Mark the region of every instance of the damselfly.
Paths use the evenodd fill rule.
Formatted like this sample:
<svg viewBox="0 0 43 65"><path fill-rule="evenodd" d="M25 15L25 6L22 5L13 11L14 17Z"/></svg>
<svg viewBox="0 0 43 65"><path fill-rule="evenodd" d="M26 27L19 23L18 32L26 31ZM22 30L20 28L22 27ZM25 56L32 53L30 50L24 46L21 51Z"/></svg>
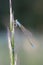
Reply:
<svg viewBox="0 0 43 65"><path fill-rule="evenodd" d="M34 37L33 38L33 34L28 30L17 20L16 19L14 25L15 27L19 26L19 27L23 33L30 44L34 49L35 45L36 43L37 45L37 43Z"/></svg>

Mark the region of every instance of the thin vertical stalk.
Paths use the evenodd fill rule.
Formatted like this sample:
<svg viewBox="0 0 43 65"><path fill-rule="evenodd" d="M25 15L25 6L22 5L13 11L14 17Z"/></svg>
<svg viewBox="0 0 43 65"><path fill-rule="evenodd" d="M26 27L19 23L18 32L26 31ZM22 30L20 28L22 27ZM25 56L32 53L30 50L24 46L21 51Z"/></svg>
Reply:
<svg viewBox="0 0 43 65"><path fill-rule="evenodd" d="M11 65L14 65L14 20L12 10L11 0L9 0L10 13L10 28L8 28L8 41L10 54Z"/></svg>

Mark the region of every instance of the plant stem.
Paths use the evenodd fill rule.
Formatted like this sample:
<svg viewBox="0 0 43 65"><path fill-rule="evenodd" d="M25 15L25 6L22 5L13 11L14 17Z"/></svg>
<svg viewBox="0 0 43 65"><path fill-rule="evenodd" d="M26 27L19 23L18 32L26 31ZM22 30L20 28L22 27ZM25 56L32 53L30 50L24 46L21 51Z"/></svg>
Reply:
<svg viewBox="0 0 43 65"><path fill-rule="evenodd" d="M10 53L11 65L14 65L14 20L12 10L11 0L9 0L10 12L10 30L8 27L8 39L9 49ZM10 35L11 33L11 37Z"/></svg>

